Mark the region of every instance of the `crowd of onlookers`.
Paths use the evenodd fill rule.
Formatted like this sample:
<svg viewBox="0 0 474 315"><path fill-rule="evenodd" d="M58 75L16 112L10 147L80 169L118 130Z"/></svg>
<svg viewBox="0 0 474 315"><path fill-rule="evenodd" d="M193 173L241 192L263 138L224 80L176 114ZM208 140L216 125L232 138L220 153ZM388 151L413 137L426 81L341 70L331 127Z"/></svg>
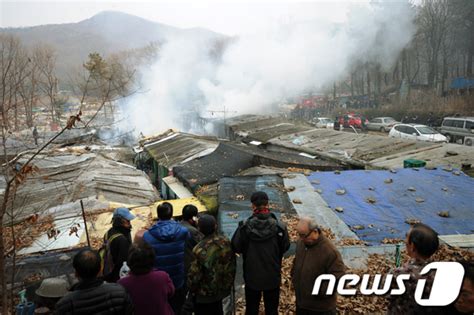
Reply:
<svg viewBox="0 0 474 315"><path fill-rule="evenodd" d="M237 255L242 256L246 315L259 314L259 306L263 296L265 314L278 314L280 297L282 260L290 245L287 227L270 211L268 196L263 192L255 192L251 197L252 216L241 222L230 240L218 232L216 219L207 213L198 217L197 208L191 205L184 206L181 222L173 220L173 206L165 201L157 207L158 222L150 228L137 232L133 239L131 235L132 220L136 217L126 208L119 208L115 210L111 229L106 233L101 254L91 249L83 249L73 257L73 266L78 282L66 292L65 284L58 279L45 279L37 294L42 297L39 303L44 314L50 313L61 314L189 314L206 315L230 313L233 306ZM323 284L318 294L313 294L314 279L323 274L332 274L338 279L345 274L346 268L340 253L312 218L301 218L296 227L299 236L291 272L292 284L295 291L296 315L324 314L337 314L337 294L326 295L327 283ZM416 224L407 232L406 249L410 261L401 267L391 271L392 275L410 274L405 294L386 296L389 301L388 314L474 314L474 264L463 263L465 274L459 296L453 304L443 307L429 307L418 305L414 298L416 284L419 279L426 279L425 290L429 291L434 279L434 271L421 276L420 272L439 247L438 234L425 224ZM45 285L60 287L55 296L44 296Z"/></svg>

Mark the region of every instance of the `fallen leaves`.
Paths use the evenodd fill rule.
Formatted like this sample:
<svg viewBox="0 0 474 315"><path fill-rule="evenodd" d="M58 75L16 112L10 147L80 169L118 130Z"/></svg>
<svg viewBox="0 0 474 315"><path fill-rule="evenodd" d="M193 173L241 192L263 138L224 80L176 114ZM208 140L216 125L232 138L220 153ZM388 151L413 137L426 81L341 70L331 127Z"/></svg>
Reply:
<svg viewBox="0 0 474 315"><path fill-rule="evenodd" d="M290 167L286 169L290 172L298 173L302 173L306 176L310 176L313 171L309 169L299 168L294 167Z"/></svg>
<svg viewBox="0 0 474 315"><path fill-rule="evenodd" d="M266 183L267 186L273 188L274 188L280 191L285 193L286 192L290 192L295 191L296 188L293 186L289 186L287 187L283 185L274 182L273 182Z"/></svg>
<svg viewBox="0 0 474 315"><path fill-rule="evenodd" d="M296 227L299 221L299 217L296 215L286 214L282 214L281 217L281 221L285 223L287 225L288 233L289 233L290 241L295 242L299 240L299 236ZM330 229L321 227L322 232L327 238L331 240L335 240L335 235Z"/></svg>
<svg viewBox="0 0 474 315"><path fill-rule="evenodd" d="M230 212L226 214L228 215L227 216L231 217L233 219L237 219L239 216L239 214L235 212Z"/></svg>
<svg viewBox="0 0 474 315"><path fill-rule="evenodd" d="M52 238L56 236L61 232L54 228L53 218L50 216L39 217L41 216L34 214L24 221L13 226L13 228L15 239L15 247L13 243L12 227L8 226L4 227L4 233L3 237L6 251L4 252L7 254L11 252L15 249L16 251L31 246L36 239L45 233Z"/></svg>
<svg viewBox="0 0 474 315"><path fill-rule="evenodd" d="M66 129L72 129L75 125L77 121L81 121L80 115L81 117L82 113L80 112L79 114L75 115L69 117L66 124Z"/></svg>
<svg viewBox="0 0 474 315"><path fill-rule="evenodd" d="M25 164L27 165L23 165L16 173L14 179L15 184L18 185L22 184L26 179L28 175L31 175L39 172L39 168L31 164Z"/></svg>
<svg viewBox="0 0 474 315"><path fill-rule="evenodd" d="M388 302L385 297L373 295L369 296L358 294L354 296L344 296L338 295L337 302L337 310L338 314L384 314L387 312ZM291 256L283 259L282 264L282 279L280 291L280 297L279 314L283 315L290 314L295 314L295 307L296 303L295 294L291 280L291 272L294 256ZM391 256L379 254L372 254L368 256L367 267L363 269L348 269L346 273L355 274L359 275L368 274L373 276L377 274L387 275L391 269L395 268L395 263ZM450 261L467 260L469 261L474 259L474 253L467 250L456 248L451 248L442 244L433 257L434 261ZM245 314L245 301L243 297L236 300L236 314L242 315ZM405 250L402 250L402 257L403 263L407 262L409 258L406 254ZM259 314L264 314L263 302L261 302Z"/></svg>
<svg viewBox="0 0 474 315"><path fill-rule="evenodd" d="M299 238L296 228L296 227L298 223L299 219L296 215L282 214L281 217L281 221L285 223L287 225L287 229L289 234L290 240L293 242L297 241Z"/></svg>
<svg viewBox="0 0 474 315"><path fill-rule="evenodd" d="M385 238L380 242L383 244L399 244L404 242L404 240L396 238L393 239L389 238Z"/></svg>
<svg viewBox="0 0 474 315"><path fill-rule="evenodd" d="M374 204L378 201L373 197L367 197L366 200L366 202L372 204Z"/></svg>

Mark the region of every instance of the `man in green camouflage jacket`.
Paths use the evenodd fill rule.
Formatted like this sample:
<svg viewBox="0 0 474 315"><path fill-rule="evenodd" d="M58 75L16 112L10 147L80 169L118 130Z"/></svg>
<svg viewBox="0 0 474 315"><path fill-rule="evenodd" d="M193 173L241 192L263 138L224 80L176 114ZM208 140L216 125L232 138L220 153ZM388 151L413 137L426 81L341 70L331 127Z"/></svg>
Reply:
<svg viewBox="0 0 474 315"><path fill-rule="evenodd" d="M193 249L194 260L191 264L188 275L188 286L190 291L194 296L194 311L196 315L205 314L223 314L223 310L222 299L229 295L233 286L236 268L236 260L229 240L224 236L216 234L217 223L214 217L210 215L204 215L199 219L198 226L200 232L204 234L204 238Z"/></svg>

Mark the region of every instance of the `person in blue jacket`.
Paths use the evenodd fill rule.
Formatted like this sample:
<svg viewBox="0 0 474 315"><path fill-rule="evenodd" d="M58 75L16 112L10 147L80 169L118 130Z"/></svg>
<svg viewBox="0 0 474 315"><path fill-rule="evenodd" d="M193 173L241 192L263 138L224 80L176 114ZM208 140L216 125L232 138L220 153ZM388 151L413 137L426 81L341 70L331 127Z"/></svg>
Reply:
<svg viewBox="0 0 474 315"><path fill-rule="evenodd" d="M164 202L157 207L158 222L143 234L143 241L151 246L155 252L155 256L154 267L159 270L166 271L172 280L175 287L175 294L169 302L175 314L180 314L181 308L184 303L186 295L185 279L184 255L187 242L192 238L187 228L172 219L173 215L173 208L170 203Z"/></svg>

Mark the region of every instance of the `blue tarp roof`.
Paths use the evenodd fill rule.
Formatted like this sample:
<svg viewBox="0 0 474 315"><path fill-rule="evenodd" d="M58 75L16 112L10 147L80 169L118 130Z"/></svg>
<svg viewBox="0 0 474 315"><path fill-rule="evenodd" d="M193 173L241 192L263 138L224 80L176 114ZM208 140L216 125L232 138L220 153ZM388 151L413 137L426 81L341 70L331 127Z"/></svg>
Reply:
<svg viewBox="0 0 474 315"><path fill-rule="evenodd" d="M351 229L356 225L363 225L365 229L353 231L363 240L373 244L379 243L385 238L398 238L403 239L411 226L404 221L411 218L417 219L433 228L441 235L454 234L469 234L474 233L474 179L462 173L457 176L452 172L448 172L439 168L435 170L417 169L402 169L394 173L387 171L369 170L359 170L345 171L338 174L331 172L314 172L308 178L315 189L321 189L323 198L331 208L343 207L343 212L336 213ZM437 214L442 211L449 211L450 217L445 219ZM345 189L346 193L342 195L335 194L337 189ZM367 201L371 196L376 201L373 205ZM385 183L385 179L393 179L392 184ZM414 187L417 191L409 191L408 187ZM416 198L423 198L424 202L417 202ZM314 184L317 180L321 184ZM367 227L370 223L374 227ZM375 190L369 190L370 186Z"/></svg>
<svg viewBox="0 0 474 315"><path fill-rule="evenodd" d="M450 88L455 89L466 89L472 87L474 87L474 79L470 79L462 77L458 77L458 78L453 79L451 83Z"/></svg>

